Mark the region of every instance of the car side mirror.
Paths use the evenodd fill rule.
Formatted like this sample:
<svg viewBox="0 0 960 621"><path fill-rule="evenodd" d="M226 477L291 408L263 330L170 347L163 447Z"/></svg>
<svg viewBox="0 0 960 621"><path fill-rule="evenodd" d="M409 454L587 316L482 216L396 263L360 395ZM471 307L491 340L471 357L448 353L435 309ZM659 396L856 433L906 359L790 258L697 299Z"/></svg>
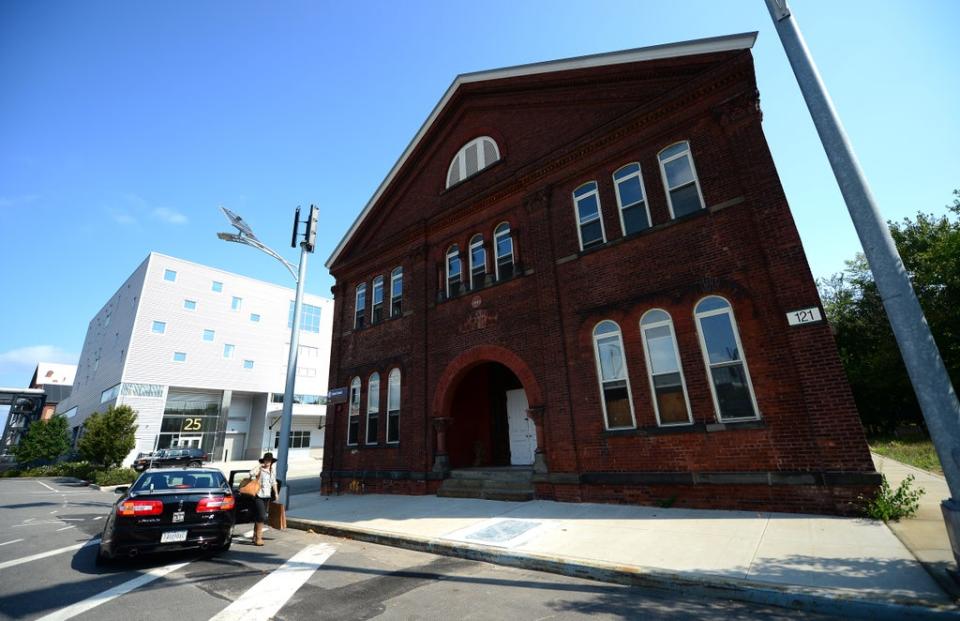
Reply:
<svg viewBox="0 0 960 621"><path fill-rule="evenodd" d="M114 489L115 494L119 495L127 493L129 490L129 486L119 486Z"/></svg>

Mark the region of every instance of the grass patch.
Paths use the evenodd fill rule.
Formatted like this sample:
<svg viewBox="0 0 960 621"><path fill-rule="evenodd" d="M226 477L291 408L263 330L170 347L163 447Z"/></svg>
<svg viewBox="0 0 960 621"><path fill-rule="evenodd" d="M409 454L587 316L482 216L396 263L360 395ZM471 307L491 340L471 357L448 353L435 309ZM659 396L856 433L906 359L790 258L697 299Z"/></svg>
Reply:
<svg viewBox="0 0 960 621"><path fill-rule="evenodd" d="M872 451L881 455L936 474L943 475L942 468L931 441L926 438L910 438L879 437L869 439L868 443Z"/></svg>

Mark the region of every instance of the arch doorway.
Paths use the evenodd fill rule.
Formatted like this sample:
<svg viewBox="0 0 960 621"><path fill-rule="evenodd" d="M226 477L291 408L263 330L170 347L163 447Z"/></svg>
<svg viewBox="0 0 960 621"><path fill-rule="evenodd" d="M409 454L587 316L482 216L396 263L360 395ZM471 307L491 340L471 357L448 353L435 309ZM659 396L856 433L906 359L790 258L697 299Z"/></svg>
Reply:
<svg viewBox="0 0 960 621"><path fill-rule="evenodd" d="M537 445L536 425L526 416L529 405L527 394L521 381L511 369L498 362L489 361L478 364L467 371L453 389L448 416L453 420L446 435L451 468L523 466L533 466Z"/></svg>

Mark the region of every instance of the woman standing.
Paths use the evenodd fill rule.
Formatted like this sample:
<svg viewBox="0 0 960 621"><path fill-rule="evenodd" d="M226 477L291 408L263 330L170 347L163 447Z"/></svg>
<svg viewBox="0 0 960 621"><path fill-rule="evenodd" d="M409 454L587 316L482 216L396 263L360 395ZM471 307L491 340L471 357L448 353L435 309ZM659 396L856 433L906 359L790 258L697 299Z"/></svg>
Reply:
<svg viewBox="0 0 960 621"><path fill-rule="evenodd" d="M248 475L252 478L257 478L260 483L260 488L254 499L255 515L254 546L264 546L263 536L264 524L267 519L268 504L272 497L278 497L278 489L272 466L276 461L271 452L266 452L259 461L259 465L253 468Z"/></svg>

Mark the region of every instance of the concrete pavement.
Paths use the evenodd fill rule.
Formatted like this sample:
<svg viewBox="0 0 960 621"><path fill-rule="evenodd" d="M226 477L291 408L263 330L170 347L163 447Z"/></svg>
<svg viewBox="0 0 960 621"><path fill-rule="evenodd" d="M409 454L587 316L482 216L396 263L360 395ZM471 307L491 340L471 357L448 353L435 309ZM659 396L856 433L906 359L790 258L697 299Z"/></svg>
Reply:
<svg viewBox="0 0 960 621"><path fill-rule="evenodd" d="M310 499L302 495L288 513L288 525L308 530L435 553L595 579L832 613L886 619L960 617L951 599L885 524L868 520L792 514L670 509L635 506L535 501L521 503L428 496L346 495Z"/></svg>

